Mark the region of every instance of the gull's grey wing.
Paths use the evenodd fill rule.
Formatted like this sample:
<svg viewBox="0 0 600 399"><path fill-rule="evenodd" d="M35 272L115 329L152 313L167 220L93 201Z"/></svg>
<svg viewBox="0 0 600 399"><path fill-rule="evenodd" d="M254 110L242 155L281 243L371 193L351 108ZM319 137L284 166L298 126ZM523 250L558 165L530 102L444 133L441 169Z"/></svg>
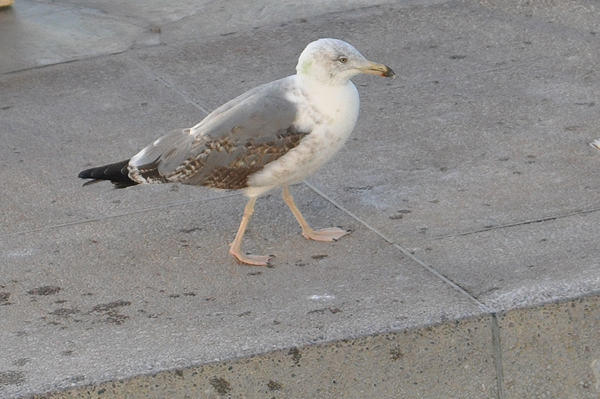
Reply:
<svg viewBox="0 0 600 399"><path fill-rule="evenodd" d="M197 125L192 128L174 132L160 138L132 158L129 164L130 176L136 182L179 182L225 189L237 189L246 187L249 176L263 168L267 164L277 159L299 144L301 139L309 133L299 131L294 124L298 111L297 106L284 97L290 85L289 77L252 89L215 110Z"/></svg>

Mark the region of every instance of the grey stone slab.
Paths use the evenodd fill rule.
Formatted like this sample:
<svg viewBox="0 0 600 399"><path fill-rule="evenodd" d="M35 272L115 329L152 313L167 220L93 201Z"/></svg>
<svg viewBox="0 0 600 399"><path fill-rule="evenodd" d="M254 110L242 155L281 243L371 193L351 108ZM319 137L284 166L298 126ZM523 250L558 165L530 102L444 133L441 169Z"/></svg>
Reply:
<svg viewBox="0 0 600 399"><path fill-rule="evenodd" d="M543 397L552 398L597 398L600 393L600 352L597 344L600 339L600 305L598 296L594 296L546 306L534 309L522 309L511 312L499 318L499 325L502 336L502 349L505 398Z"/></svg>
<svg viewBox="0 0 600 399"><path fill-rule="evenodd" d="M64 2L43 2L22 0L15 3L12 7L0 10L0 53L2 57L0 64L0 73L10 72L100 55L122 52L136 45L159 45L159 34L143 26L138 26L123 15L110 15L95 9L69 5Z"/></svg>
<svg viewBox="0 0 600 399"><path fill-rule="evenodd" d="M598 224L600 220L600 212L591 212L561 218L496 229L473 234L459 235L436 240L423 240L420 247L413 249L415 256L437 266L440 272L463 287L475 297L496 310L535 306L552 301L600 292L600 253L597 248Z"/></svg>
<svg viewBox="0 0 600 399"><path fill-rule="evenodd" d="M244 245L247 252L276 254L273 268L239 266L227 251L238 224L245 200L240 196L231 197L32 232L1 237L0 286L7 299L0 308L2 332L0 372L18 372L22 380L1 387L4 398L134 376L263 353L274 350L406 329L479 315L483 312L475 303L438 279L386 242L301 184L294 189L299 205L313 225L339 225L354 230L350 236L331 245L303 240L295 220L281 199L271 195L259 202Z"/></svg>
<svg viewBox="0 0 600 399"><path fill-rule="evenodd" d="M598 251L592 240L599 232L595 223L598 203L598 152L586 144L595 138L600 121L596 103L600 89L597 78L598 44L586 30L526 17L508 17L500 11L480 9L465 3L450 3L424 9L401 10L381 18L413 20L413 24L400 24L406 44L403 55L388 62L405 66L404 70L398 68L401 81L377 90L375 80L365 83L362 114L354 136L335 161L321 173L308 180L356 216L493 307L531 306L551 300L597 291L598 287ZM352 184L341 183L336 176L353 169ZM431 26L439 28L434 41L423 32ZM456 24L443 23L451 18Z"/></svg>
<svg viewBox="0 0 600 399"><path fill-rule="evenodd" d="M518 15L543 21L550 24L557 23L593 32L597 32L600 27L600 21L598 17L598 3L593 0L581 0L574 3L556 1L536 2L525 2L517 0L502 0L498 1L484 0L476 0L476 2L488 8L495 10L500 10L508 14Z"/></svg>
<svg viewBox="0 0 600 399"><path fill-rule="evenodd" d="M58 399L76 396L111 398L181 398L192 397L217 398L225 396L251 398L280 397L307 398L426 397L461 398L497 398L489 317L478 320L463 320L422 329L357 338L326 344L288 349L217 364L211 364L146 376L63 392L54 393L52 397Z"/></svg>

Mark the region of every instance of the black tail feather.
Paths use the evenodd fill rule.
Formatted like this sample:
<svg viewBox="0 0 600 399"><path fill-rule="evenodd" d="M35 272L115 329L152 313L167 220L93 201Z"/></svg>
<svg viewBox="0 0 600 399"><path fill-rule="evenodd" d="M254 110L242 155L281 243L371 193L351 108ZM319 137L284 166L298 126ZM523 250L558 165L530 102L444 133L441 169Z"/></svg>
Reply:
<svg viewBox="0 0 600 399"><path fill-rule="evenodd" d="M129 172L127 167L129 162L128 160L98 167L90 168L79 173L78 177L84 179L94 179L84 184L86 185L103 180L109 180L114 184L116 188L122 188L138 184L129 178L128 174Z"/></svg>

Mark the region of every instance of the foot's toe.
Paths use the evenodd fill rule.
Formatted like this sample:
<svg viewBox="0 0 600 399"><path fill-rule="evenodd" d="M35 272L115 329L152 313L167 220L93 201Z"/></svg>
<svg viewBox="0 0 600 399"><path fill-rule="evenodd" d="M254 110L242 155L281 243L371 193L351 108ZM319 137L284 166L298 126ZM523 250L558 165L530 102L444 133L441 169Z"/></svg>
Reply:
<svg viewBox="0 0 600 399"><path fill-rule="evenodd" d="M335 227L329 227L331 228L326 228L319 230L302 233L306 238L318 241L322 241L329 242L334 241L340 238L345 235L351 232Z"/></svg>
<svg viewBox="0 0 600 399"><path fill-rule="evenodd" d="M231 255L232 255L240 262L244 264L256 266L268 266L270 260L273 256L252 255L239 253L241 252L230 251Z"/></svg>

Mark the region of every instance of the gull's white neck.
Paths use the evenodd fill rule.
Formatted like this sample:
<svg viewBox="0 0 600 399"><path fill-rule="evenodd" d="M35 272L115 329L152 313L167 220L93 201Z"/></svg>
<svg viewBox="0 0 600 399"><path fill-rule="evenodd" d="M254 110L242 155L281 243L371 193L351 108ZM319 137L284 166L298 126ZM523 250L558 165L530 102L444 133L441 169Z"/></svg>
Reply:
<svg viewBox="0 0 600 399"><path fill-rule="evenodd" d="M325 84L318 80L299 74L295 77L301 82L299 86L303 88L303 93L314 107L314 109L318 109L322 115L332 123L340 127L342 131L350 133L354 127L358 116L359 106L359 97L358 92L355 86L350 80L346 80L344 84Z"/></svg>

